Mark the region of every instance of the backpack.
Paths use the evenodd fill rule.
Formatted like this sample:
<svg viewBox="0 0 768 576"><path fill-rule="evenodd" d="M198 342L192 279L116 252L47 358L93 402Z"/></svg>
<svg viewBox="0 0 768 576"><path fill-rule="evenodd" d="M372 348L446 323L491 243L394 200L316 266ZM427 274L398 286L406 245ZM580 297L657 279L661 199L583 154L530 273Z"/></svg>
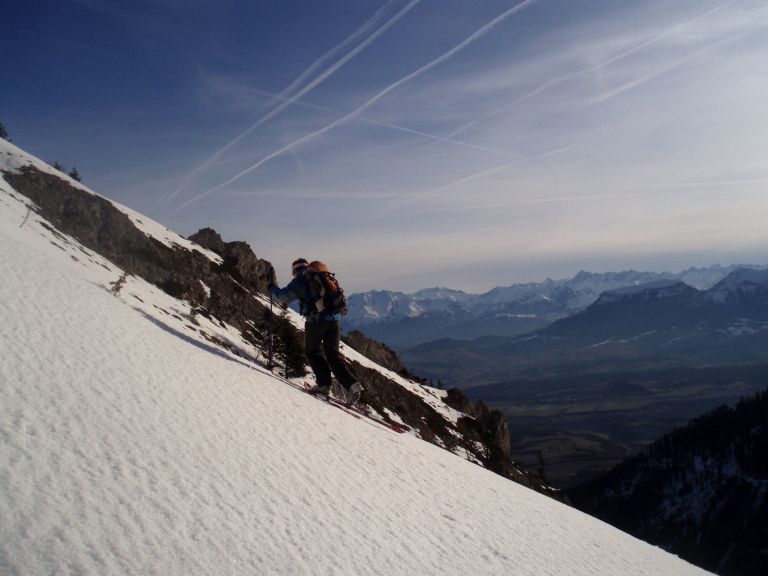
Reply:
<svg viewBox="0 0 768 576"><path fill-rule="evenodd" d="M330 272L326 264L319 261L313 261L308 266L304 274L311 295L314 301L314 306L317 311L325 315L343 314L347 314L346 300L342 289L336 279L334 274Z"/></svg>

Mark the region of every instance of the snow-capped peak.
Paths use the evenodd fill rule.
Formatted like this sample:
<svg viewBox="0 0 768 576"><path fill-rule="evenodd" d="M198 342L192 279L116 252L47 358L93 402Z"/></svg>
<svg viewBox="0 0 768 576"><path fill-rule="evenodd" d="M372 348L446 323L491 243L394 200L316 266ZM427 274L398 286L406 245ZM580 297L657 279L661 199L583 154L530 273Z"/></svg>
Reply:
<svg viewBox="0 0 768 576"><path fill-rule="evenodd" d="M768 291L768 270L759 270L743 268L731 273L707 292L709 298L716 302L725 302L747 296Z"/></svg>

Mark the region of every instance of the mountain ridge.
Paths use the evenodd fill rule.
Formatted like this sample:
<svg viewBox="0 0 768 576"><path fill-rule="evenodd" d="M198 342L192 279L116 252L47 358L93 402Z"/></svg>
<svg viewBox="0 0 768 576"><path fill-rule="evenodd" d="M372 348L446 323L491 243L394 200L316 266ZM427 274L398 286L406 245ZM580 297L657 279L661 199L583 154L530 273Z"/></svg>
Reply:
<svg viewBox="0 0 768 576"><path fill-rule="evenodd" d="M399 351L436 339L446 337L468 340L488 335L511 336L537 331L558 320L577 313L598 300L604 292L637 287L651 282L682 281L695 288L708 289L735 270L745 267L764 269L761 265L735 265L722 266L718 264L705 268L689 268L680 272L642 272L631 270L618 272L596 273L581 271L571 278L533 282L496 287L481 294L472 294L444 287L430 288L409 293L378 290L350 295L348 301L349 314L345 323L350 331L359 329Z"/></svg>
<svg viewBox="0 0 768 576"><path fill-rule="evenodd" d="M442 346L449 348L463 347L478 352L489 348L488 344L493 342L493 347L508 354L517 349L525 353L550 343L559 350L578 340L579 351L588 346L603 345L620 340L625 345L628 338L643 342L658 336L665 330L677 333L658 343L659 346L709 334L722 340L730 335L738 336L750 331L755 335L768 331L768 270L737 268L708 290L699 290L679 280L659 280L629 288L620 288L604 292L587 308L530 334L514 336L491 336L466 341L444 338L417 346L405 353L405 357L415 359L420 352L437 350Z"/></svg>

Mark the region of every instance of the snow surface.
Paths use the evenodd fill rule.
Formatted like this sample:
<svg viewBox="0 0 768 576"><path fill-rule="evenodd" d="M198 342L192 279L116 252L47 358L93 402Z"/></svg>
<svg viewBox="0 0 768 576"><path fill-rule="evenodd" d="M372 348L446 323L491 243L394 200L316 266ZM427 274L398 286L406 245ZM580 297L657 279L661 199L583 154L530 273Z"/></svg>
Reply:
<svg viewBox="0 0 768 576"><path fill-rule="evenodd" d="M198 317L194 325L188 306L131 277L117 296L110 290L123 271L66 237L44 228L25 200L0 179L0 346L0 574L188 575L407 574L688 575L704 572L663 551L416 438L371 426L284 384L246 359L231 355L189 334L212 331L238 345L236 333Z"/></svg>

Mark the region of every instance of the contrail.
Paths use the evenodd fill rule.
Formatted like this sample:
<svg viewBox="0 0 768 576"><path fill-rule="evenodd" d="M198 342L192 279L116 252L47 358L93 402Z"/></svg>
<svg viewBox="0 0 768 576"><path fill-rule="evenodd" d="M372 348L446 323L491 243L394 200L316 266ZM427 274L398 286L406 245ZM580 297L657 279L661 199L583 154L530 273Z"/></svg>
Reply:
<svg viewBox="0 0 768 576"><path fill-rule="evenodd" d="M404 205L412 203L420 199L431 196L435 196L445 190L473 180L523 164L550 157L567 151L573 148L573 146L567 146L539 154L535 156L528 157L478 171L467 175L450 182L424 193L414 195L384 208L381 212L387 212Z"/></svg>
<svg viewBox="0 0 768 576"><path fill-rule="evenodd" d="M733 37L722 40L690 54L681 59L670 63L641 77L636 78L629 82L610 91L603 93L589 102L591 104L598 104L606 101L635 88L682 66L706 53L713 51L738 40L746 36L748 34L740 34Z"/></svg>
<svg viewBox="0 0 768 576"><path fill-rule="evenodd" d="M655 36L608 59L593 66L568 73L546 81L539 86L510 103L483 115L459 127L444 137L451 139L475 125L491 118L504 111L514 107L537 96L551 87L573 78L598 71L614 63L630 56L669 37L673 32L711 15L734 3L736 0L729 0L689 19L671 26Z"/></svg>
<svg viewBox="0 0 768 576"><path fill-rule="evenodd" d="M514 157L522 159L526 157L521 154L473 144L466 142L443 137L395 124L361 116L359 120L375 125L400 131L420 136L440 142L452 144L501 155ZM293 104L297 106L338 115L342 114L337 110L323 106L308 103L301 101L294 101ZM265 95L274 99L281 100L287 99L280 95L268 92L263 90L255 89L254 92Z"/></svg>
<svg viewBox="0 0 768 576"><path fill-rule="evenodd" d="M744 186L761 185L768 184L768 178L756 178L754 179L726 180L720 180L692 182L688 182L670 183L665 186L668 188L688 188L711 187L720 187L729 186L727 187Z"/></svg>
<svg viewBox="0 0 768 576"><path fill-rule="evenodd" d="M482 146L449 138L441 137L428 133L389 123L379 121L367 118L361 118L363 121L384 127L390 128L420 136L425 137L440 142L458 145L469 148L509 156L515 157L519 159L524 159L525 155Z"/></svg>
<svg viewBox="0 0 768 576"><path fill-rule="evenodd" d="M594 194L579 196L556 196L541 198L534 198L491 202L449 207L447 206L436 208L412 211L407 212L410 215L435 214L442 213L463 212L473 210L484 210L511 206L582 201L601 199L625 198L628 194L616 193L604 193L602 194ZM383 213L380 210L379 215Z"/></svg>
<svg viewBox="0 0 768 576"><path fill-rule="evenodd" d="M261 108L270 108L277 102L286 100L288 96L304 82L306 78L310 77L321 64L333 56L364 33L368 31L379 18L396 0L389 0L386 4L377 10L377 12L365 22L354 32L343 41L332 48L316 60L303 72L278 94L271 94L271 99Z"/></svg>
<svg viewBox="0 0 768 576"><path fill-rule="evenodd" d="M573 145L560 148L522 159L506 163L501 165L475 172L443 185L433 190L431 194L436 194L445 190L475 179L483 177L524 163L528 163L553 156L567 151L573 148Z"/></svg>
<svg viewBox="0 0 768 576"><path fill-rule="evenodd" d="M497 115L505 110L510 109L534 97L543 92L551 86L559 83L570 77L581 73L581 71L576 73L570 73L555 79L548 80L541 85L517 99L511 103L497 108L489 112L478 118L472 120L461 126L445 136L448 139L452 139L467 130L473 126L491 118Z"/></svg>
<svg viewBox="0 0 768 576"><path fill-rule="evenodd" d="M316 87L356 56L390 28L422 0L412 0L410 2L362 42L333 64L298 92L285 100L216 152L188 175L177 189L167 197L166 202L170 202L174 197L180 193L193 178L216 162L219 158L257 128L273 118L293 103ZM320 63L339 50L372 26L381 13L393 2L391 0L385 6L380 9L350 36L317 60L285 89L280 94L288 94L318 67Z"/></svg>
<svg viewBox="0 0 768 576"><path fill-rule="evenodd" d="M392 91L452 57L463 49L489 32L501 22L538 1L539 0L524 0L501 14L479 29L453 48L411 73L391 84L353 111L343 117L320 129L296 140L268 155L223 183L181 204L174 213L238 180L261 166L270 160L284 153L289 150L348 122L361 114Z"/></svg>

